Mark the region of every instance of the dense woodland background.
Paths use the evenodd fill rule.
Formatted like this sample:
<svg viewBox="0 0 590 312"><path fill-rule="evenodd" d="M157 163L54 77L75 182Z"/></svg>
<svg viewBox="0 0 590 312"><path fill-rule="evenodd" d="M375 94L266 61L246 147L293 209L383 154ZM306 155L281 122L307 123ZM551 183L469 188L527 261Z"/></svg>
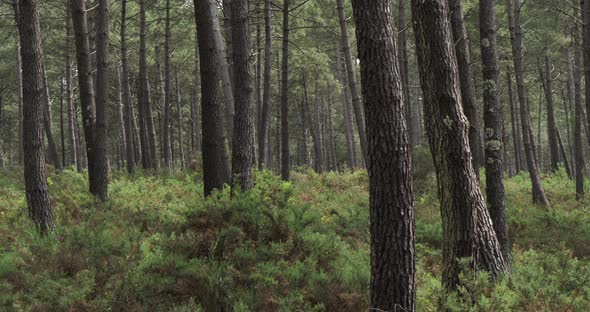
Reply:
<svg viewBox="0 0 590 312"><path fill-rule="evenodd" d="M116 0L0 0L0 287L0 307L9 311L364 311L586 311L590 309L590 231L586 182L590 149L590 1L452 0L223 0Z"/></svg>

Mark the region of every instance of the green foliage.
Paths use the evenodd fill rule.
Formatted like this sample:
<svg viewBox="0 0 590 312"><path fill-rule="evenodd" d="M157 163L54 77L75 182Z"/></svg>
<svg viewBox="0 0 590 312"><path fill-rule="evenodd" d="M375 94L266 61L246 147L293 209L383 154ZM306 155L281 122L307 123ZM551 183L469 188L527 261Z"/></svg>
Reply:
<svg viewBox="0 0 590 312"><path fill-rule="evenodd" d="M22 187L22 176L15 172L6 172L0 179L0 212L3 222L0 226L0 311L36 310L41 311L85 310L90 311L116 310L121 311L359 311L367 309L369 300L370 270L367 173L361 171L349 174L304 172L294 173L292 182L284 182L266 171L256 173L256 187L248 192L218 191L208 198L202 197L202 185L195 175L176 173L158 178L114 173L111 183L111 198L108 204L99 204L86 192L86 175L67 170L57 175L52 172L50 187L54 212L58 225L55 235L44 238L38 236L28 220ZM451 311L582 311L590 309L590 279L589 264L590 228L586 206L569 200L572 195L566 175L560 173L543 178L553 207L545 210L530 205L530 185L525 174L506 181L510 235L514 244L512 268L509 275L494 284L485 273L465 271L461 277L461 284L456 293L445 295L440 281L442 236L435 184L430 174L416 179L423 188L416 196L417 280L417 307L419 311L437 311L442 305Z"/></svg>

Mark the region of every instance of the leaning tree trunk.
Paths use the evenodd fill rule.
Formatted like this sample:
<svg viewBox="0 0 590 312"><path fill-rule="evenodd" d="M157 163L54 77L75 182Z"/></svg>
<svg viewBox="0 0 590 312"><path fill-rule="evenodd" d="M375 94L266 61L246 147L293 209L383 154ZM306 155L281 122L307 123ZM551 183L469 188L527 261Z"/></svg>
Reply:
<svg viewBox="0 0 590 312"><path fill-rule="evenodd" d="M210 195L214 189L222 189L224 185L230 183L231 177L225 143L225 137L223 125L223 108L218 100L218 89L220 78L220 68L217 63L219 58L215 47L219 38L215 33L215 26L217 18L217 7L214 0L194 0L200 61L200 75L208 79L201 79L202 105L202 133L203 139L202 143L204 192L206 196Z"/></svg>
<svg viewBox="0 0 590 312"><path fill-rule="evenodd" d="M483 87L485 140L486 188L488 207L494 228L504 259L508 260L510 256L510 248L506 220L505 191L503 181L503 175L504 165L502 160L504 147L502 139L503 129L502 109L499 99L498 81L499 72L497 55L496 24L495 0L480 0L479 4L480 34Z"/></svg>
<svg viewBox="0 0 590 312"><path fill-rule="evenodd" d="M469 142L473 157L472 161L477 175L479 175L479 167L482 162L479 158L481 148L480 127L479 117L477 107L474 82L473 77L473 72L471 68L471 60L469 46L469 41L467 37L467 33L464 22L461 4L461 0L448 0L450 14L450 18L453 35L453 39L455 43L455 52L458 66L461 89L461 95L463 106L463 110L469 122Z"/></svg>
<svg viewBox="0 0 590 312"><path fill-rule="evenodd" d="M124 108L125 131L126 145L126 166L128 173L133 173L135 166L135 159L133 131L133 112L129 82L129 69L127 53L126 38L126 8L127 0L122 0L121 7L121 27L120 31L121 39L121 53L122 69L121 76L122 98L122 104Z"/></svg>
<svg viewBox="0 0 590 312"><path fill-rule="evenodd" d="M258 169L261 170L265 167L269 168L269 164L270 158L268 157L269 143L269 125L271 102L270 104L271 90L271 75L272 51L271 12L271 0L265 0L264 11L265 33L264 62L264 77L263 88L262 109L260 125L259 142L259 148Z"/></svg>
<svg viewBox="0 0 590 312"><path fill-rule="evenodd" d="M371 262L371 310L386 311L414 311L416 294L415 275L415 232L413 202L411 150L405 116L404 96L396 49L396 33L393 28L393 18L389 9L390 1L384 0L353 0L354 18L357 26L356 33L361 70L361 81L367 127L368 149L368 164L370 199Z"/></svg>
<svg viewBox="0 0 590 312"><path fill-rule="evenodd" d="M355 78L353 63L348 34L348 28L345 13L343 0L337 0L337 7L339 18L342 44L344 52L345 64L347 75L350 92L352 99L352 105L354 110L354 114L357 125L361 148L362 159L366 164L367 150L367 140L365 127L365 123L362 111L361 98L358 92L356 77Z"/></svg>
<svg viewBox="0 0 590 312"><path fill-rule="evenodd" d="M96 134L95 138L96 150L96 182L93 194L99 198L103 202L108 199L108 173L107 128L107 115L106 111L109 100L109 89L108 52L109 15L108 8L108 0L98 0L96 20L96 58L97 64L96 93Z"/></svg>
<svg viewBox="0 0 590 312"><path fill-rule="evenodd" d="M39 2L34 0L18 0L17 11L20 42L21 47L22 71L23 103L23 139L24 161L24 173L27 203L29 208L29 214L37 229L42 235L52 230L54 226L50 202L43 150L43 119L45 102L43 91L45 86L43 76L43 53L41 45L41 33L39 23Z"/></svg>
<svg viewBox="0 0 590 312"><path fill-rule="evenodd" d="M87 162L90 186L91 193L96 189L97 178L96 177L97 155L95 132L95 125L96 121L94 89L92 79L92 72L90 54L90 46L88 36L87 13L85 0L71 0L71 8L76 46L76 53L78 72L78 87L80 94L80 103L82 115L82 123L85 137Z"/></svg>
<svg viewBox="0 0 590 312"><path fill-rule="evenodd" d="M437 175L438 190L443 226L443 283L447 289L453 289L459 284L459 274L462 269L459 259L469 258L471 267L489 272L492 278L502 274L507 270L507 263L503 256L477 178L473 164L468 137L468 121L462 109L458 67L454 54L453 41L447 17L448 9L446 2L435 0L413 0L413 17L419 68L424 99L424 114L426 127Z"/></svg>
<svg viewBox="0 0 590 312"><path fill-rule="evenodd" d="M526 93L524 78L524 70L522 50L522 35L520 23L520 11L521 9L520 0L507 0L507 9L511 39L512 52L517 82L517 89L520 111L522 134L523 142L527 165L532 185L533 202L538 205L549 206L548 200L542 187L534 154L534 145Z"/></svg>
<svg viewBox="0 0 590 312"><path fill-rule="evenodd" d="M283 180L288 181L290 177L290 163L289 140L289 120L288 116L289 110L288 104L289 94L289 80L288 82L289 66L289 6L290 0L284 0L283 11L283 23L282 32L283 30L282 47L281 98L281 110L280 108L281 116L281 177Z"/></svg>

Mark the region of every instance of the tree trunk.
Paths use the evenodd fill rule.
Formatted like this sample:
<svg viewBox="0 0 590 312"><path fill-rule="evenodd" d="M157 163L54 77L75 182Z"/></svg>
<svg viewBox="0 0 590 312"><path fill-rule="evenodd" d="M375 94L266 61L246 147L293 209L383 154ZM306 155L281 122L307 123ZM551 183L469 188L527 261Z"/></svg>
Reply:
<svg viewBox="0 0 590 312"><path fill-rule="evenodd" d="M555 173L559 168L559 149L557 139L557 131L555 117L554 113L553 94L551 73L548 54L545 54L545 66L544 73L540 69L541 78L545 95L547 114L547 131L550 154L550 170Z"/></svg>
<svg viewBox="0 0 590 312"><path fill-rule="evenodd" d="M265 41L264 54L264 76L263 89L262 108L259 138L259 158L258 169L261 170L266 166L268 169L270 159L267 155L270 146L269 131L271 103L270 104L271 90L271 71L272 55L271 51L272 47L271 40L272 42L271 21L271 0L264 0Z"/></svg>
<svg viewBox="0 0 590 312"><path fill-rule="evenodd" d="M585 96L587 120L587 126L590 130L590 1L586 0L581 0L582 11L583 37L583 62L584 66L585 88ZM590 145L590 136L587 136L587 139Z"/></svg>
<svg viewBox="0 0 590 312"><path fill-rule="evenodd" d="M412 149L417 145L417 135L418 137L416 123L420 121L414 119L415 115L414 111L416 108L412 105L410 100L409 73L409 66L407 42L407 34L406 29L407 27L405 17L405 8L406 0L398 0L398 37L399 43L398 48L399 52L398 52L400 63L400 73L404 97L406 100L406 118L410 145Z"/></svg>
<svg viewBox="0 0 590 312"><path fill-rule="evenodd" d="M569 161L568 155L564 146L559 130L557 130L556 134L557 136L559 147L564 160L564 166L569 178L572 180L574 179Z"/></svg>
<svg viewBox="0 0 590 312"><path fill-rule="evenodd" d="M450 18L453 35L453 39L455 43L455 52L458 66L461 89L461 95L463 106L463 110L469 122L469 140L470 148L472 152L473 162L476 174L479 176L479 167L482 162L479 158L479 152L481 148L480 143L480 123L477 108L475 89L473 77L473 72L471 68L471 60L469 46L469 42L464 22L461 4L461 0L448 0L450 14Z"/></svg>
<svg viewBox="0 0 590 312"><path fill-rule="evenodd" d="M145 5L146 0L140 0L140 9L139 13L140 19L139 44L139 87L138 94L139 104L143 111L144 134L145 140L141 144L143 149L142 154L145 161L144 164L144 168L158 169L158 156L156 142L156 130L154 126L154 120L152 114L152 105L150 95L150 87L148 77L147 66L146 35L147 29L145 16L146 4Z"/></svg>
<svg viewBox="0 0 590 312"><path fill-rule="evenodd" d="M67 117L68 119L68 139L70 159L71 164L78 166L79 156L77 152L77 141L75 132L75 109L73 101L72 87L71 58L71 12L69 7L65 9L67 10L66 22L66 61L65 68L66 98L66 102L68 113Z"/></svg>
<svg viewBox="0 0 590 312"><path fill-rule="evenodd" d="M336 152L335 137L333 121L332 95L329 91L328 94L327 113L327 124L328 130L327 128L328 146L328 153L330 161L330 167L328 168L330 171L334 171L338 169L338 166Z"/></svg>
<svg viewBox="0 0 590 312"><path fill-rule="evenodd" d="M171 124L170 120L171 102L171 91L170 46L171 35L170 26L170 0L166 0L165 36L164 69L165 76L164 83L164 95L162 129L162 134L164 166L165 170L170 170L172 168L171 153L171 137L170 132Z"/></svg>
<svg viewBox="0 0 590 312"><path fill-rule="evenodd" d="M231 50L231 38L228 37L229 41L225 43L220 26L219 20L217 17L214 21L214 35L216 36L215 47L218 58L217 63L220 68L220 76L222 84L224 99L224 119L228 140L231 140L233 136L233 127L235 110L234 106L233 83L233 70L228 62L228 60L232 57ZM223 1L224 9L231 7L231 1L225 0ZM228 8L227 12L231 14ZM231 32L227 31L226 35Z"/></svg>
<svg viewBox="0 0 590 312"><path fill-rule="evenodd" d="M515 166L515 173L518 174L522 170L521 143L521 136L520 129L518 121L519 120L518 109L518 102L515 103L514 100L512 88L512 82L510 72L510 70L507 66L507 75L508 95L508 99L510 104L511 116L511 121L513 141L514 154Z"/></svg>
<svg viewBox="0 0 590 312"><path fill-rule="evenodd" d="M314 148L314 170L318 173L323 172L324 167L322 154L322 150L320 118L320 103L318 87L318 82L317 77L315 81L314 98L314 105L313 110L309 105L309 101L306 101L306 111L309 115L308 119L310 122L312 137Z"/></svg>
<svg viewBox="0 0 590 312"><path fill-rule="evenodd" d="M118 148L118 153L119 157L118 164L118 170L121 170L127 155L126 151L127 147L126 127L125 118L125 109L123 97L124 90L121 76L121 71L119 67L117 67L118 89L118 102L117 109L120 134L119 133L118 139L120 140L119 144L115 144Z"/></svg>
<svg viewBox="0 0 590 312"><path fill-rule="evenodd" d="M352 122L349 109L349 99L346 80L346 76L342 68L341 63L341 54L339 49L336 49L336 73L339 81L341 85L341 98L343 114L346 145L347 151L347 158L349 169L353 170L356 166L355 164L354 143L354 139Z"/></svg>
<svg viewBox="0 0 590 312"><path fill-rule="evenodd" d="M185 159L183 143L182 128L182 113L181 108L182 100L179 83L178 78L178 67L175 74L175 80L177 100L177 122L178 122L177 126L178 136L179 152L180 156L179 158L180 164L180 168L184 170L185 166Z"/></svg>
<svg viewBox="0 0 590 312"><path fill-rule="evenodd" d="M443 283L447 289L454 289L459 281L458 276L462 270L459 259L470 258L470 267L489 272L492 277L497 277L507 271L507 264L502 254L477 178L473 164L468 135L469 123L462 110L460 82L457 63L454 54L452 34L449 28L447 3L436 0L413 0L413 17L419 68L424 99L424 113L426 127L437 175L438 190L443 226Z"/></svg>
<svg viewBox="0 0 590 312"><path fill-rule="evenodd" d="M308 105L307 102L308 101L306 80L303 78L303 86L304 94L299 106L300 126L300 141L298 144L299 153L298 151L298 165L300 166L307 167L309 163L308 161L307 132L308 127L307 123L308 121L308 117L306 113Z"/></svg>
<svg viewBox="0 0 590 312"><path fill-rule="evenodd" d="M63 79L60 79L60 100L59 98L60 106L60 137L61 149L62 159L61 157L62 162L61 164L63 169L67 166L65 141L65 134L64 111L64 86ZM0 101L1 103L1 98Z"/></svg>
<svg viewBox="0 0 590 312"><path fill-rule="evenodd" d="M503 257L507 262L510 257L510 248L506 220L505 189L504 191L503 177L504 165L502 160L504 147L502 139L503 130L502 109L499 99L498 77L499 73L497 53L495 0L480 0L479 6L480 32L484 110L485 145L486 188L488 208Z"/></svg>
<svg viewBox="0 0 590 312"><path fill-rule="evenodd" d="M89 46L86 4L86 0L71 0L71 8L76 46L76 55L78 67L78 87L80 94L80 103L82 115L82 122L86 146L86 154L91 194L96 188L96 182L97 150L95 140L95 127L96 119L94 89L92 79L92 72L90 56L90 44Z"/></svg>
<svg viewBox="0 0 590 312"><path fill-rule="evenodd" d="M93 194L104 202L108 200L108 170L109 170L107 150L107 108L109 100L109 90L110 86L109 82L108 57L109 23L108 0L98 0L98 5L96 13L96 59L97 63L96 94L96 153L96 182Z"/></svg>
<svg viewBox="0 0 590 312"><path fill-rule="evenodd" d="M361 70L362 92L367 123L369 188L370 194L371 276L371 309L390 311L415 311L416 286L415 281L415 233L413 203L411 147L408 138L403 93L396 47L396 33L393 28L393 18L389 9L390 1L382 0L353 0L354 18L357 26L356 33Z"/></svg>
<svg viewBox="0 0 590 312"><path fill-rule="evenodd" d="M573 68L574 94L574 139L575 171L576 199L579 200L584 197L584 176L585 166L582 135L582 127L584 127L583 117L583 111L581 95L581 64L579 36L579 29L578 22L574 19L574 31L573 35L574 41L573 45L574 49L574 64ZM590 53L586 48L590 48L590 37L590 30L586 25L583 27L585 75L587 81L590 76L590 64L586 64L590 59L588 53ZM590 5L590 1L582 1L583 19L585 23L590 18L590 14L586 11ZM577 6L574 9L574 15L577 19L579 16ZM590 82L586 82L586 89L590 86ZM586 90L586 96L590 95L590 91ZM586 104L589 104L590 99L586 99Z"/></svg>
<svg viewBox="0 0 590 312"><path fill-rule="evenodd" d="M203 168L204 192L206 196L210 195L214 189L222 189L224 185L230 183L231 177L225 143L225 137L223 125L223 108L218 100L218 90L220 75L219 57L216 47L219 38L216 34L217 7L214 0L194 0L200 61L200 75L208 79L201 79L202 104Z"/></svg>
<svg viewBox="0 0 590 312"><path fill-rule="evenodd" d="M528 106L524 78L524 69L522 51L522 35L520 25L520 11L521 9L520 0L507 0L507 11L509 22L513 59L517 82L517 89L520 111L522 134L523 142L527 165L532 185L533 202L538 205L549 206L549 203L542 187L534 154L534 143L532 140L532 133ZM513 11L513 4L515 9Z"/></svg>
<svg viewBox="0 0 590 312"><path fill-rule="evenodd" d="M48 148L48 152L50 160L54 166L57 171L62 169L61 163L59 159L57 148L53 134L53 128L52 123L53 123L51 111L51 100L49 94L49 88L48 84L46 71L44 63L43 66L43 73L44 95L44 100L45 104L44 109L44 118L43 120L45 135L47 138Z"/></svg>
<svg viewBox="0 0 590 312"><path fill-rule="evenodd" d="M347 23L344 8L343 0L337 0L337 7L339 18L342 44L344 52L345 64L350 92L352 99L352 104L354 111L355 118L361 146L362 158L363 162L366 163L367 151L367 138L365 128L365 123L362 110L361 102L361 98L358 92L357 84L354 70L352 57L349 40Z"/></svg>
<svg viewBox="0 0 590 312"><path fill-rule="evenodd" d="M122 104L124 108L125 129L126 147L126 167L129 174L133 173L135 166L135 154L133 140L134 142L133 133L133 123L134 119L130 88L129 83L129 69L127 53L126 38L126 8L127 0L122 0L121 7L121 26L120 30L121 40L121 51L122 71L121 76L122 98Z"/></svg>
<svg viewBox="0 0 590 312"><path fill-rule="evenodd" d="M289 140L289 119L288 117L289 109L288 105L289 101L289 82L288 78L289 68L289 9L290 0L284 0L283 9L283 21L282 32L283 30L282 47L281 98L281 174L281 178L286 181L288 181L290 177L290 163Z"/></svg>
<svg viewBox="0 0 590 312"><path fill-rule="evenodd" d="M24 161L24 173L27 203L29 208L29 215L39 232L43 235L54 229L54 223L51 209L43 150L43 129L42 124L46 101L43 94L45 86L44 79L43 53L41 45L41 33L39 23L39 2L32 0L19 0L16 9L18 19L19 35L21 48L22 68L23 105L23 139Z"/></svg>
<svg viewBox="0 0 590 312"><path fill-rule="evenodd" d="M18 127L18 131L19 145L17 154L18 164L20 165L24 165L23 143L23 95L22 74L22 70L21 47L20 40L17 40L16 45L16 86L17 90L18 112ZM13 0L13 7L15 19L16 29L16 36L20 38L19 22L20 22L18 3L19 0Z"/></svg>

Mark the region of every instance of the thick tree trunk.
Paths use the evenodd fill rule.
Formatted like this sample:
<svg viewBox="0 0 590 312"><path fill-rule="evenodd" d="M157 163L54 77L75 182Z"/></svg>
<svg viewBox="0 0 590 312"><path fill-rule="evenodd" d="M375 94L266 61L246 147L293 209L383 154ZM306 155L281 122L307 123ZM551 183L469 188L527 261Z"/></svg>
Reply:
<svg viewBox="0 0 590 312"><path fill-rule="evenodd" d="M235 89L235 109L232 156L232 186L238 186L243 190L250 190L254 185L252 171L254 164L254 110L252 98L253 90L253 79L249 64L250 52L250 12L248 0L233 0L231 7L231 24L233 60L233 68L235 76L234 85Z"/></svg>
<svg viewBox="0 0 590 312"><path fill-rule="evenodd" d="M534 154L534 143L532 139L532 131L524 79L524 69L522 51L522 34L520 26L520 11L521 9L520 0L507 0L507 11L509 22L513 59L517 82L517 89L520 111L522 134L523 142L527 165L532 185L533 202L538 205L549 206L549 203L542 187Z"/></svg>
<svg viewBox="0 0 590 312"><path fill-rule="evenodd" d="M264 0L265 43L264 52L264 77L263 88L262 109L259 134L259 148L258 169L261 170L265 168L263 167L269 168L269 164L270 158L268 157L270 146L269 131L271 103L270 104L271 90L271 71L272 55L271 51L272 47L271 42L272 42L271 21L271 0Z"/></svg>
<svg viewBox="0 0 590 312"><path fill-rule="evenodd" d="M453 35L453 39L455 43L455 52L457 60L461 87L461 95L463 106L463 110L469 122L469 142L472 153L474 168L477 175L479 175L479 168L481 163L479 152L481 148L480 127L480 123L477 108L475 89L473 77L473 72L471 68L471 59L470 55L469 42L464 22L461 4L461 0L448 0L450 14L450 18Z"/></svg>
<svg viewBox="0 0 590 312"><path fill-rule="evenodd" d="M515 103L513 95L512 86L512 82L509 68L507 68L508 99L510 104L511 117L511 121L512 131L515 167L515 173L518 174L522 170L521 141L521 136L520 129L518 121L519 120L518 109L518 102Z"/></svg>
<svg viewBox="0 0 590 312"><path fill-rule="evenodd" d="M282 56L281 89L281 128L281 178L286 181L288 181L290 177L290 163L289 140L289 119L288 115L289 111L289 82L288 78L289 68L289 8L290 0L284 0L283 9L283 20L282 31L283 35L282 42Z"/></svg>
<svg viewBox="0 0 590 312"><path fill-rule="evenodd" d="M127 53L126 38L126 8L127 0L122 0L121 7L121 24L120 33L122 70L121 74L122 104L124 108L125 131L126 147L126 168L129 174L134 173L135 165L135 154L133 140L134 142L133 133L133 111L129 81L129 69Z"/></svg>
<svg viewBox="0 0 590 312"><path fill-rule="evenodd" d="M71 0L71 8L76 46L76 55L78 67L78 87L80 94L80 103L82 115L82 122L86 146L86 154L91 194L96 189L96 185L97 147L96 149L95 127L96 119L94 89L92 79L92 72L90 56L90 44L89 46L86 4L86 0Z"/></svg>
<svg viewBox="0 0 590 312"><path fill-rule="evenodd" d="M447 3L436 0L413 0L413 17L419 68L424 99L424 113L426 127L437 175L438 190L443 226L443 283L447 289L454 289L459 281L458 276L462 269L458 259L471 258L470 267L488 271L492 277L497 277L507 271L507 263L503 256L475 172L472 159L468 136L469 122L464 114L461 102L460 81L457 64L454 53L452 36L447 17L448 13Z"/></svg>
<svg viewBox="0 0 590 312"><path fill-rule="evenodd" d="M143 151L141 152L147 154L143 157L147 160L145 168L149 168L154 170L158 170L157 141L155 128L153 118L147 67L147 57L146 36L147 28L145 14L145 0L140 0L141 9L140 10L140 30L139 81L139 87L138 102L141 106L143 111L145 138L145 144L142 142Z"/></svg>
<svg viewBox="0 0 590 312"><path fill-rule="evenodd" d="M371 310L396 311L415 311L416 286L415 281L415 233L413 203L411 147L408 139L405 115L405 106L396 47L396 33L393 28L393 18L389 9L390 1L382 0L353 0L354 18L357 26L356 33L361 70L362 92L367 123L369 188L370 194L371 268Z"/></svg>
<svg viewBox="0 0 590 312"><path fill-rule="evenodd" d="M345 136L347 152L347 160L349 169L354 170L355 166L354 141L353 129L352 122L349 109L349 99L346 80L346 76L345 72L342 68L341 63L341 54L339 49L336 49L336 73L341 85L341 100L343 113Z"/></svg>
<svg viewBox="0 0 590 312"><path fill-rule="evenodd" d="M108 45L109 23L108 0L98 0L98 5L96 13L96 58L97 64L96 93L96 126L95 130L96 146L96 167L95 176L96 180L95 187L93 194L98 197L102 202L107 201L108 197L108 170L109 170L107 150L107 108L109 100L109 88Z"/></svg>
<svg viewBox="0 0 590 312"><path fill-rule="evenodd" d="M201 79L202 104L203 166L204 192L206 196L210 195L214 189L222 189L225 184L229 184L231 180L228 158L225 145L225 137L223 125L223 108L218 100L218 89L220 78L219 56L216 47L219 38L216 34L217 7L214 0L194 0L200 61L200 75L208 79Z"/></svg>
<svg viewBox="0 0 590 312"><path fill-rule="evenodd" d="M503 179L504 164L502 159L504 147L502 139L503 129L502 108L499 99L498 77L499 73L497 53L495 0L480 0L479 6L480 36L483 86L485 142L486 189L488 206L493 225L503 256L507 262L510 257L510 249L506 218L505 193Z"/></svg>
<svg viewBox="0 0 590 312"><path fill-rule="evenodd" d="M361 148L362 157L363 163L366 163L367 151L367 140L365 128L365 123L362 110L361 99L358 91L356 79L354 72L353 63L348 34L348 28L345 13L343 0L336 0L339 19L342 45L344 52L345 64L350 92L352 99L352 105L354 110L354 114L357 126Z"/></svg>
<svg viewBox="0 0 590 312"><path fill-rule="evenodd" d="M559 168L559 149L557 139L557 131L555 117L554 113L553 94L552 82L549 58L547 54L545 56L545 64L544 73L540 69L541 78L543 86L545 97L547 113L547 131L550 154L550 170L553 172L557 172Z"/></svg>
<svg viewBox="0 0 590 312"><path fill-rule="evenodd" d="M54 226L50 202L43 150L43 129L42 125L45 105L44 91L45 87L44 78L43 53L41 45L41 33L39 23L39 2L32 0L18 0L17 11L20 43L21 47L23 100L23 134L24 168L25 185L27 202L30 216L37 229L42 235L53 230Z"/></svg>

